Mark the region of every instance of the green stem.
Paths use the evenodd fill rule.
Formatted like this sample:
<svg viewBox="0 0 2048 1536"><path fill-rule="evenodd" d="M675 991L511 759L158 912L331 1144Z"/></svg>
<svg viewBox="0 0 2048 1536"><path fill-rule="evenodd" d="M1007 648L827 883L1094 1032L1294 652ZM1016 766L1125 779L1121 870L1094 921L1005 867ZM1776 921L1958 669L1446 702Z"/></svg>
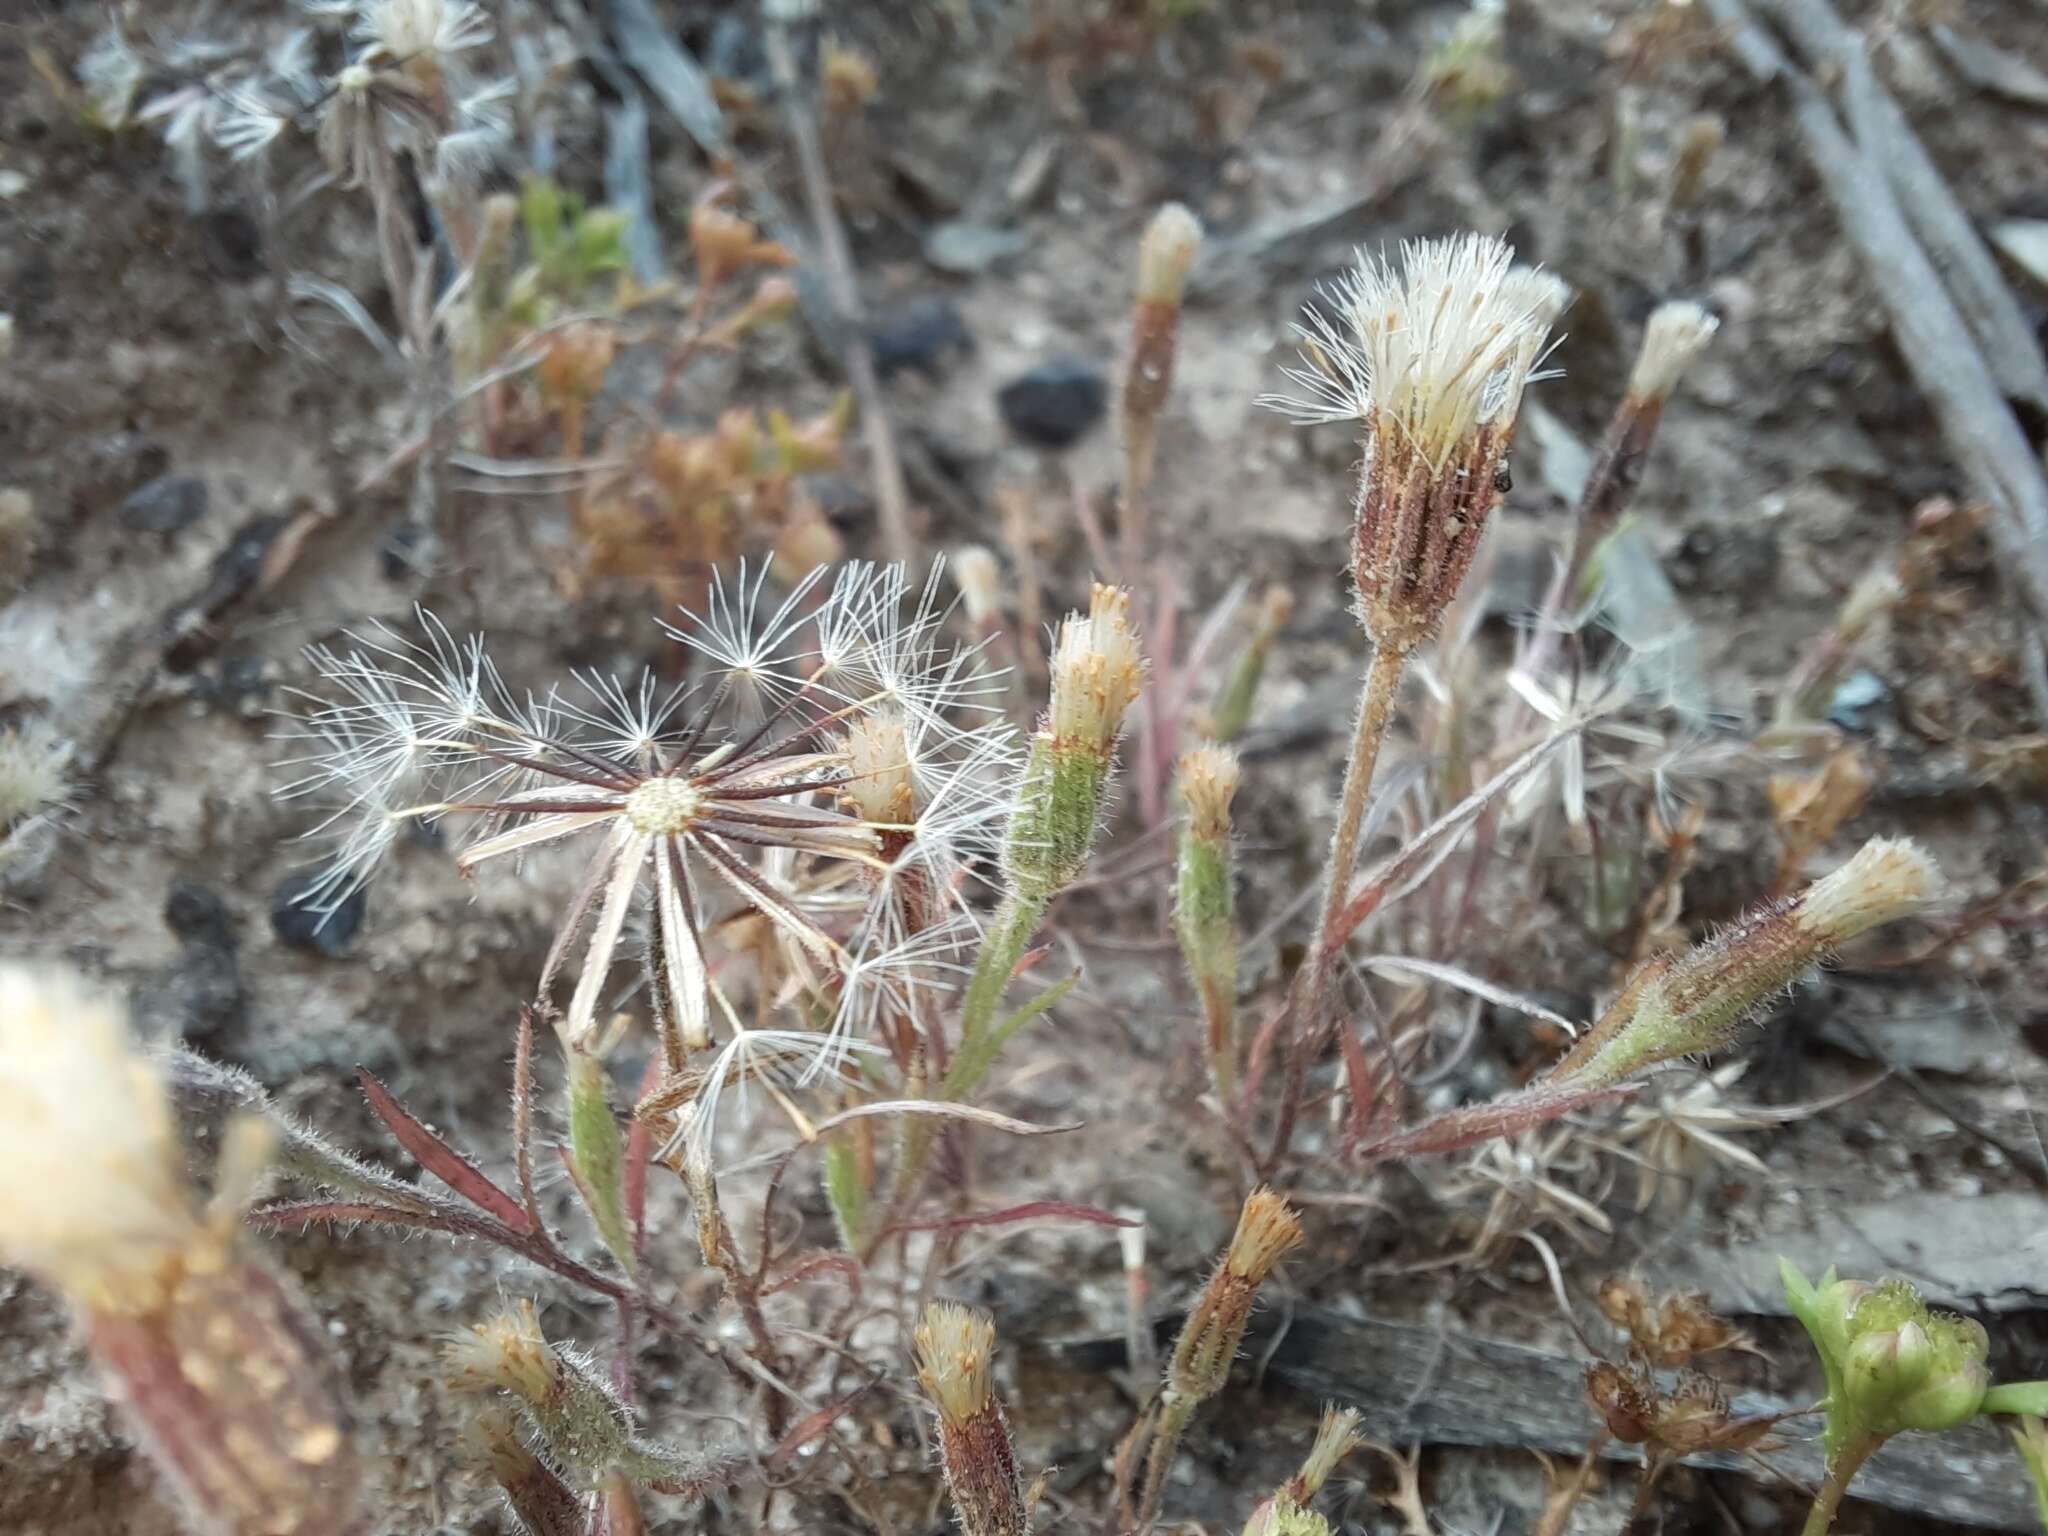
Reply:
<svg viewBox="0 0 2048 1536"><path fill-rule="evenodd" d="M964 999L961 1015L960 1051L964 1053L977 1045L994 1022L1010 977L1044 914L1045 899L1021 896L1014 891L1006 893L990 927Z"/></svg>
<svg viewBox="0 0 2048 1536"><path fill-rule="evenodd" d="M1828 1466L1826 1476L1806 1520L1802 1536L1827 1536L1850 1482L1868 1457L1883 1443L1884 1437L1865 1433L1854 1435L1846 1440Z"/></svg>
<svg viewBox="0 0 2048 1536"><path fill-rule="evenodd" d="M960 1039L952 1069L943 1081L931 1086L931 1096L955 1101L971 1091L993 1060L993 1052L984 1049L1012 973L1044 913L1048 898L1023 896L1008 890L987 932L962 1006ZM939 1127L937 1121L918 1115L906 1122L888 1215L874 1230L883 1232L908 1209L920 1189Z"/></svg>

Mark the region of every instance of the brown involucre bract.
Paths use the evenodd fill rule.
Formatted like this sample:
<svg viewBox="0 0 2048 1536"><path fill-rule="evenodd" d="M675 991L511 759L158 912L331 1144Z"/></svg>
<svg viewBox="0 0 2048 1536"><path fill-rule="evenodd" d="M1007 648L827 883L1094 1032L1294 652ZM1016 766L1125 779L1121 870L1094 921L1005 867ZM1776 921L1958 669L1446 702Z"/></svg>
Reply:
<svg viewBox="0 0 2048 1536"><path fill-rule="evenodd" d="M966 1536L1025 1536L1029 1522L1022 1480L1004 1413L991 1385L994 1325L986 1316L954 1303L940 1302L928 1306L912 1337L918 1378L936 1413L943 1472Z"/></svg>

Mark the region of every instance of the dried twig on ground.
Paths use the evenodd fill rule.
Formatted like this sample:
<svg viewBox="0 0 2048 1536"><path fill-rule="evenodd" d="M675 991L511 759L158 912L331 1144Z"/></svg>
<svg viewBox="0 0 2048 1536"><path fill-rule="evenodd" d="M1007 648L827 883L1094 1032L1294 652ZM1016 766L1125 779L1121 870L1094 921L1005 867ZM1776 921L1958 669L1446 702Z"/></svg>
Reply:
<svg viewBox="0 0 2048 1536"><path fill-rule="evenodd" d="M1891 145L1855 142L1818 85L1758 23L1744 0L1706 0L1714 15L1730 29L1730 44L1751 75L1784 88L1815 167L1891 318L1901 352L1973 486L1997 511L1988 528L2027 614L2020 643L2036 713L2048 720L2048 660L2041 634L2048 626L2048 480L1934 262L1916 237L1885 168ZM1800 0L1809 7L1825 9L1825 0ZM1789 0L1768 0L1783 15Z"/></svg>
<svg viewBox="0 0 2048 1536"><path fill-rule="evenodd" d="M806 95L798 87L792 41L787 23L771 12L766 36L770 65L785 103L787 128L796 149L824 277L841 334L839 339L850 384L859 402L863 430L870 448L884 554L893 561L909 561L914 555L903 472L868 339L848 241L835 206L830 175Z"/></svg>

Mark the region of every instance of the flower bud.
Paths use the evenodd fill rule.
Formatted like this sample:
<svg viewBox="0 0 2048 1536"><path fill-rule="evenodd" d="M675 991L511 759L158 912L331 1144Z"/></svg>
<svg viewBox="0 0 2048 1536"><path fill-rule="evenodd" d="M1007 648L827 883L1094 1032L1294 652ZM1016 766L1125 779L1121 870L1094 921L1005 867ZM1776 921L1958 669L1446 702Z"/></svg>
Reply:
<svg viewBox="0 0 2048 1536"><path fill-rule="evenodd" d="M1258 1291L1279 1261L1304 1240L1299 1220L1283 1198L1263 1186L1248 1196L1227 1252L1188 1315L1167 1370L1167 1389L1197 1403L1222 1390L1244 1333Z"/></svg>
<svg viewBox="0 0 2048 1536"><path fill-rule="evenodd" d="M1682 377L1718 331L1719 320L1698 304L1674 300L1659 306L1650 316L1628 386L1628 400L1633 404L1661 409Z"/></svg>
<svg viewBox="0 0 2048 1536"><path fill-rule="evenodd" d="M940 1302L927 1307L913 1338L918 1379L936 1412L944 1474L966 1536L1025 1536L1029 1522L1019 1471L1004 1414L990 1383L995 1330L989 1318L956 1304Z"/></svg>
<svg viewBox="0 0 2048 1536"><path fill-rule="evenodd" d="M1013 890L1026 902L1042 903L1076 879L1087 863L1124 718L1143 681L1143 664L1136 635L1129 622L1129 595L1126 589L1096 585L1087 617L1072 613L1062 625L1052 656L1052 697L1027 759L1007 840L1006 861Z"/></svg>
<svg viewBox="0 0 2048 1536"><path fill-rule="evenodd" d="M609 1087L600 1053L572 1042L568 1047L567 1120L570 1134L568 1166L577 1190L608 1250L629 1276L637 1270L634 1239L624 1200L624 1139L610 1102Z"/></svg>
<svg viewBox="0 0 2048 1536"><path fill-rule="evenodd" d="M951 568L969 622L978 630L999 619L1002 611L1002 578L1000 565L993 553L983 546L973 545L958 549L952 557Z"/></svg>
<svg viewBox="0 0 2048 1536"><path fill-rule="evenodd" d="M1932 1311L1908 1282L1892 1278L1874 1286L1837 1280L1831 1269L1815 1287L1788 1264L1780 1264L1789 1304L1812 1339L1829 1384L1823 1445L1830 1460L1854 1439L1882 1438L1906 1430L1944 1430L1966 1422L1983 1408L1990 1385L1987 1366L1988 1336L1975 1320Z"/></svg>
<svg viewBox="0 0 2048 1536"><path fill-rule="evenodd" d="M137 1436L205 1529L229 1536L325 1536L353 1529L357 1469L343 1412L327 1370L324 1332L284 1281L241 1245L241 1208L268 1161L273 1135L257 1118L232 1121L223 1141L214 1199L202 1209L186 1180L167 1087L158 1065L135 1051L117 1008L67 978L0 966L0 1200L0 1261L25 1269L64 1295Z"/></svg>
<svg viewBox="0 0 2048 1536"><path fill-rule="evenodd" d="M1294 609L1294 598L1285 587L1273 586L1261 598L1252 634L1235 660L1212 708L1211 733L1217 741L1229 743L1248 726L1269 656Z"/></svg>
<svg viewBox="0 0 2048 1536"><path fill-rule="evenodd" d="M1617 1084L1657 1064L1729 1045L1756 1010L1815 962L1858 934L1921 909L1937 892L1940 874L1930 858L1910 841L1878 839L1869 843L1849 862L1799 896L1762 907L1711 940L1682 954L1658 956L1637 971L1602 1017L1552 1071L1552 1082L1592 1085Z"/></svg>

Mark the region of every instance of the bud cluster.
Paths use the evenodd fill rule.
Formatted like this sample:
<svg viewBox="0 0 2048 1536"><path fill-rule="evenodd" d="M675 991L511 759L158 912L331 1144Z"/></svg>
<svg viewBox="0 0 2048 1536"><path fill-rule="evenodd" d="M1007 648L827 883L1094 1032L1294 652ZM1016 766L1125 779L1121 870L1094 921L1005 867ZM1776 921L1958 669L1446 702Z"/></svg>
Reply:
<svg viewBox="0 0 2048 1536"><path fill-rule="evenodd" d="M1972 1319L1932 1311L1908 1282L1892 1278L1875 1285L1839 1279L1831 1267L1815 1285L1787 1262L1780 1265L1789 1304L1814 1344L1828 1382L1824 1447L1831 1462L1850 1444L1878 1440L1905 1430L1944 1430L1964 1424L1982 1409L1990 1386L1986 1330Z"/></svg>

